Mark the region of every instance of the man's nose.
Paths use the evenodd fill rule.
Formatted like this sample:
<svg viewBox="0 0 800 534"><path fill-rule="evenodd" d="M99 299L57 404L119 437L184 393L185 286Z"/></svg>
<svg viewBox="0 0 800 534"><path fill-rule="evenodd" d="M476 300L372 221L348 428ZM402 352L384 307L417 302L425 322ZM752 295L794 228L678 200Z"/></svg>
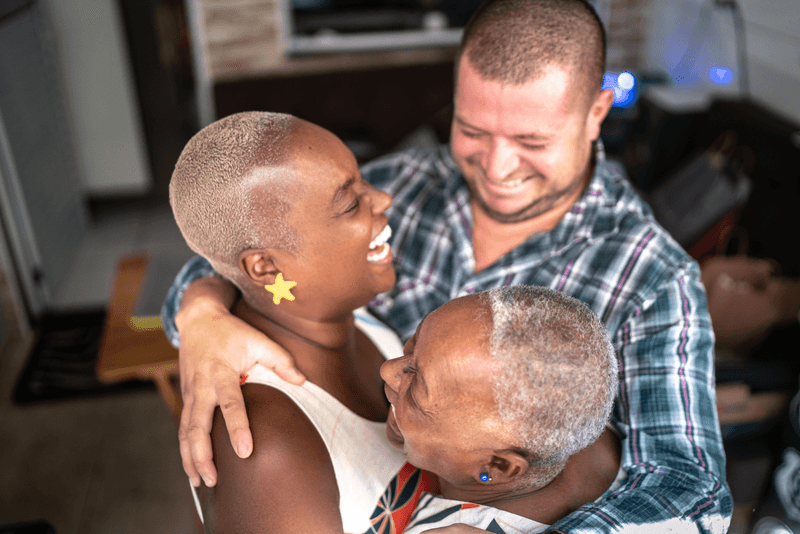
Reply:
<svg viewBox="0 0 800 534"><path fill-rule="evenodd" d="M499 181L509 177L519 166L519 158L516 148L513 143L501 138L494 138L490 143L485 155L483 164L487 177L492 180Z"/></svg>

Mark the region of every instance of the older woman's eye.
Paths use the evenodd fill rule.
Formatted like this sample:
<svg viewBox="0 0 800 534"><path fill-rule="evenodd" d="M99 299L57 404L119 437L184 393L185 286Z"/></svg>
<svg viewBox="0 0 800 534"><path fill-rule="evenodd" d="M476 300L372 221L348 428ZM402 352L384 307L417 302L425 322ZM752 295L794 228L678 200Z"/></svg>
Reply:
<svg viewBox="0 0 800 534"><path fill-rule="evenodd" d="M410 366L405 366L403 369L403 373L406 374L414 374L416 373L416 369L414 367Z"/></svg>

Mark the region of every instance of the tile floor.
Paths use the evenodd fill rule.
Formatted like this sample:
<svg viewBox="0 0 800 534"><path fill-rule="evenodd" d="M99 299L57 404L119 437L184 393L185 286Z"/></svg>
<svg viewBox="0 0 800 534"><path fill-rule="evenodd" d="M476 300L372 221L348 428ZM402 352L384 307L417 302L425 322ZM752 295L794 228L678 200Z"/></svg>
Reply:
<svg viewBox="0 0 800 534"><path fill-rule="evenodd" d="M156 392L140 392L87 400L73 400L21 408L12 404L10 399L12 388L26 357L32 338L21 338L10 344L0 361L0 525L41 520L49 521L59 534L129 533L197 533L197 526L189 485L181 467L177 438L177 426ZM55 295L56 307L68 309L103 305L109 296L116 259L121 255L145 249L156 255L191 255L171 217L168 205L136 204L99 213L64 286Z"/></svg>

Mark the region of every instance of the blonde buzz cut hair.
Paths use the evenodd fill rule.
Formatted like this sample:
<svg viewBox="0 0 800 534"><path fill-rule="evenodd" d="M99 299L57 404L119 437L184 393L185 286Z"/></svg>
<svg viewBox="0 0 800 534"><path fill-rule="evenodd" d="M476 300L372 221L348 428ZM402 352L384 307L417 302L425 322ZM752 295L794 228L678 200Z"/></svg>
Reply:
<svg viewBox="0 0 800 534"><path fill-rule="evenodd" d="M297 236L287 220L291 205L286 199L287 186L292 191L294 172L291 165L292 135L297 120L290 115L264 112L244 112L223 118L202 129L187 143L176 164L169 186L169 198L175 219L189 247L206 258L219 273L239 285L240 273L237 265L239 254L246 249L272 247L293 250L298 246Z"/></svg>

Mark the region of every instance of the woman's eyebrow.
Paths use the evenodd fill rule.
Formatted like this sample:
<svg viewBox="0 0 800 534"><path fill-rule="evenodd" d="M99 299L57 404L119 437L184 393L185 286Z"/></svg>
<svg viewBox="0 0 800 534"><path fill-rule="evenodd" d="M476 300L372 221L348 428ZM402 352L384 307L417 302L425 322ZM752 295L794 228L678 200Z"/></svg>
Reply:
<svg viewBox="0 0 800 534"><path fill-rule="evenodd" d="M336 191L333 196L332 201L332 205L338 204L346 194L349 189L355 182L355 178L351 177L340 186Z"/></svg>

